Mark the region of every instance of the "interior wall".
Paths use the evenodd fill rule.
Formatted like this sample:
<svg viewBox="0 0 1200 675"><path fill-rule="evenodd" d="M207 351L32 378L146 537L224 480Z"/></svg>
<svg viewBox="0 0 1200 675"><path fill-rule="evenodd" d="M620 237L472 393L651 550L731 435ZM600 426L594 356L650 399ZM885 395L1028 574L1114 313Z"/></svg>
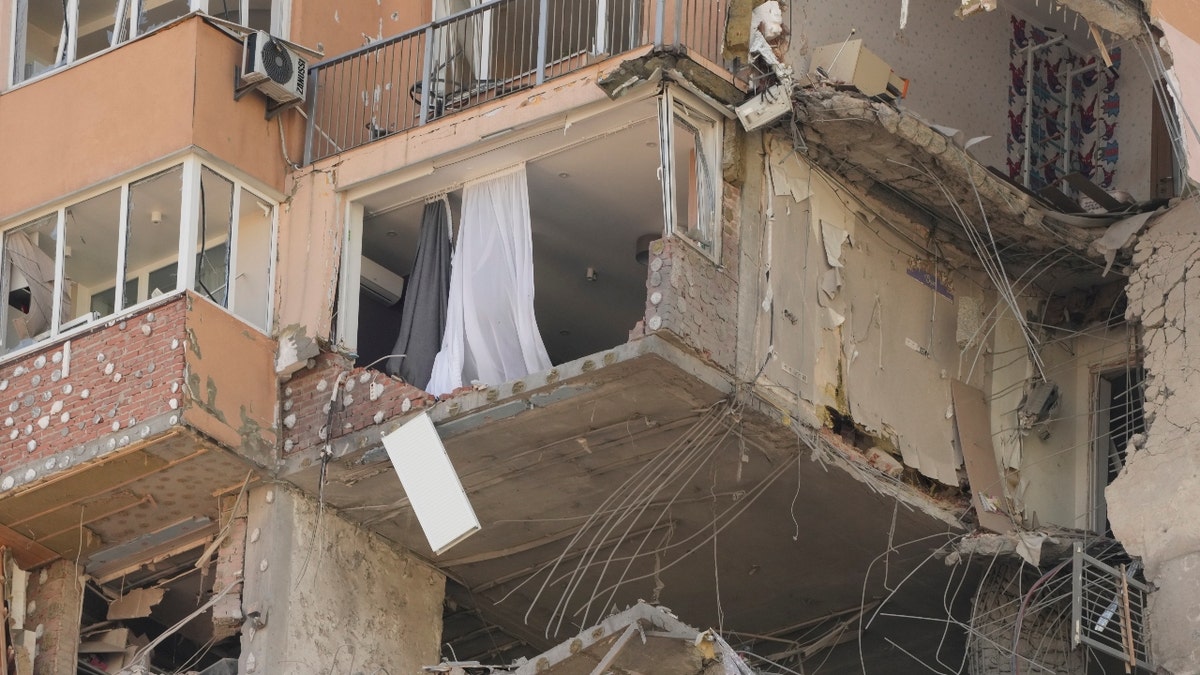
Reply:
<svg viewBox="0 0 1200 675"><path fill-rule="evenodd" d="M1164 32L1175 66L1170 69L1169 76L1178 92L1179 98L1175 103L1177 111L1182 110L1188 117L1180 116L1187 156L1188 176L1193 182L1200 182L1200 138L1192 125L1200 123L1200 70L1190 65L1200 62L1200 27L1189 21L1186 14L1177 18L1172 14L1172 20L1180 20L1182 25L1191 26L1191 31L1186 33L1165 18L1158 21ZM1195 20L1195 13L1190 17Z"/></svg>
<svg viewBox="0 0 1200 675"><path fill-rule="evenodd" d="M433 568L388 546L381 538L354 525L301 494L272 483L251 491L249 498L248 532L243 608L264 617L266 625L256 630L243 630L239 672L266 673L369 672L417 673L426 665L439 663L445 578ZM306 611L288 611L302 606Z"/></svg>
<svg viewBox="0 0 1200 675"><path fill-rule="evenodd" d="M954 423L950 415L950 378L962 378L973 386L986 388L987 368L981 365L968 380L956 341L959 295L983 296L983 290L969 278L941 266L937 271L941 293L917 278L923 265L933 272L933 258L900 235L821 174L795 162L790 170L778 158L787 156L790 145L773 151L772 190L765 245L771 261L770 291L762 291L757 333L760 361L766 361L764 376L768 382L798 394L825 424L834 424L830 410L853 419L882 449L902 455L905 464L942 483L958 486L961 454L954 445ZM838 246L836 231L846 231L850 241ZM766 347L773 345L777 357L767 361ZM830 262L831 256L841 262L840 276Z"/></svg>
<svg viewBox="0 0 1200 675"><path fill-rule="evenodd" d="M786 59L800 72L807 72L812 51L823 45L843 43L854 29L854 39L862 39L869 49L889 64L899 76L910 79L909 94L899 105L921 115L926 121L961 129L968 138L985 135L992 136L970 150L986 165L1004 167L1008 72L1009 19L1006 11L981 12L961 21L954 16L955 3L911 2L906 28L900 29L900 4L891 0L867 0L850 4L822 2L790 3L791 48Z"/></svg>
<svg viewBox="0 0 1200 675"><path fill-rule="evenodd" d="M1147 200L1153 196L1151 181L1151 136L1155 78L1136 45L1127 44L1122 47L1122 63L1119 70L1120 78L1115 89L1120 97L1120 112L1118 118L1116 136L1120 153L1117 164L1117 173L1114 187L1128 192L1137 200Z"/></svg>

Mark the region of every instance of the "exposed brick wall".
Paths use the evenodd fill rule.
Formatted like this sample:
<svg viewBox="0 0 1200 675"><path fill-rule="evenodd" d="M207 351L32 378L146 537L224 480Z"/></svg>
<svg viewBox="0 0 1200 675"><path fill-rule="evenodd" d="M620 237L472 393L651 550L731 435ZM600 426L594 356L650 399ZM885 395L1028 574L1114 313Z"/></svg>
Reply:
<svg viewBox="0 0 1200 675"><path fill-rule="evenodd" d="M282 397L283 447L284 455L323 446L326 440L332 440L430 404L434 401L433 397L416 387L378 371L352 367L349 360L335 353L323 353L285 384ZM332 408L332 436L327 428ZM330 406L335 387L338 399Z"/></svg>
<svg viewBox="0 0 1200 675"><path fill-rule="evenodd" d="M644 327L646 332L669 331L716 364L729 371L735 368L737 329L737 285L740 189L725 183L722 207L722 241L721 264L717 264L680 238L668 238L653 243L650 251L647 306Z"/></svg>
<svg viewBox="0 0 1200 675"><path fill-rule="evenodd" d="M33 669L34 675L52 675L75 672L81 617L83 587L78 578L80 571L73 560L58 560L30 574L27 590L27 600L26 629L41 630L41 636L37 643L37 652Z"/></svg>
<svg viewBox="0 0 1200 675"><path fill-rule="evenodd" d="M185 304L181 296L118 321L102 323L91 331L51 343L47 347L0 364L0 472L6 474L15 468L74 449L81 452L86 443L127 429L129 442L137 440L150 432L138 422L179 409L184 361L183 343ZM12 488L14 476L0 478L0 489ZM52 469L64 469L68 459L61 455Z"/></svg>

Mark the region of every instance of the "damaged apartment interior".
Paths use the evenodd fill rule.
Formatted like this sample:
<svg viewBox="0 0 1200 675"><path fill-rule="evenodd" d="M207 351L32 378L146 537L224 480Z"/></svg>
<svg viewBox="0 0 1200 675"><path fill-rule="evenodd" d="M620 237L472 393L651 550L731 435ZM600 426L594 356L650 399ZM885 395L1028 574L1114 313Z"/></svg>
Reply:
<svg viewBox="0 0 1200 675"><path fill-rule="evenodd" d="M1200 24L1181 0L399 0L0 0L0 145L10 160L0 170L0 518L1 674L333 673L789 675L819 673L1200 673L1200 554L1196 390L1187 338L1200 238L1196 233Z"/></svg>

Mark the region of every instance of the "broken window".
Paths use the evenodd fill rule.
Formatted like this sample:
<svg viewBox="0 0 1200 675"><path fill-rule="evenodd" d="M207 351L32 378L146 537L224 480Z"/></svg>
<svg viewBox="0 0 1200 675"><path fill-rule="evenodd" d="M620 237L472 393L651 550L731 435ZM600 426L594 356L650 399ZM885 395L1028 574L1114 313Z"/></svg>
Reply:
<svg viewBox="0 0 1200 675"><path fill-rule="evenodd" d="M719 172L720 128L716 119L669 90L662 100L660 124L661 130L660 144L663 161L664 214L668 232L677 235L695 245L715 260L719 259L720 238L717 196L721 180Z"/></svg>
<svg viewBox="0 0 1200 675"><path fill-rule="evenodd" d="M1137 435L1146 433L1143 386L1146 372L1142 366L1131 366L1097 374L1094 384L1095 397L1093 419L1093 459L1094 475L1092 492L1093 510L1093 530L1112 536L1108 522L1104 491L1117 477L1124 466L1128 447Z"/></svg>
<svg viewBox="0 0 1200 675"><path fill-rule="evenodd" d="M541 339L552 364L564 363L624 344L645 313L650 244L664 235L663 191L657 175L661 164L657 99L648 98L625 107L586 137L573 128L561 147L546 150L540 140L518 141L503 149L506 158L527 151L526 173L532 244L534 310ZM431 185L423 180L418 189L404 184L366 197L356 206L366 213L351 218L352 230L346 242L342 284L337 315L339 340L357 353L360 366L400 366L390 355L409 352L412 341L396 346L406 308L429 278L416 270L419 249L436 247L446 259L452 254L448 235L439 235L427 246L420 237L430 205L443 204L450 224L461 226L465 219L464 190L458 185ZM497 158L488 153L473 160L484 166ZM613 156L622 158L618 164L607 160ZM432 339L440 347L440 332Z"/></svg>
<svg viewBox="0 0 1200 675"><path fill-rule="evenodd" d="M194 10L211 9L216 16L281 35L287 32L282 18L289 0L223 0L219 2L200 0L18 0L15 4L12 84L23 82L59 67L104 51L162 27Z"/></svg>
<svg viewBox="0 0 1200 675"><path fill-rule="evenodd" d="M3 239L2 291L9 299L3 308L3 354L169 293L188 288L237 314L264 331L269 327L274 206L249 188L193 160L66 205L35 220L9 229ZM181 280L179 260L182 240L190 256ZM185 214L182 207L188 195L193 211Z"/></svg>
<svg viewBox="0 0 1200 675"><path fill-rule="evenodd" d="M59 215L56 211L9 232L4 237L3 286L0 290L7 299L3 306L4 320L4 346L6 350L32 343L51 330L53 321L53 310L57 288L55 263L57 254L57 235Z"/></svg>
<svg viewBox="0 0 1200 675"><path fill-rule="evenodd" d="M228 250L227 243L232 223L234 186L232 182L220 176L205 166L201 171L199 228L197 232L196 265L196 278L194 290L218 304L224 306L227 298L228 268Z"/></svg>

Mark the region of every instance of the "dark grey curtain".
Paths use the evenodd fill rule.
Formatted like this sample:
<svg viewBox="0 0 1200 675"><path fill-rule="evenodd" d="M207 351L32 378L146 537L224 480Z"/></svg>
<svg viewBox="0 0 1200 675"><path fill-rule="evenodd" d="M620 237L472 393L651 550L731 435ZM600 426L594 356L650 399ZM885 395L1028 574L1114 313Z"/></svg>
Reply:
<svg viewBox="0 0 1200 675"><path fill-rule="evenodd" d="M425 205L413 268L405 288L400 330L392 353L406 356L388 359L387 372L423 389L428 386L435 357L440 350L446 322L451 269L450 217L446 200L436 200Z"/></svg>

